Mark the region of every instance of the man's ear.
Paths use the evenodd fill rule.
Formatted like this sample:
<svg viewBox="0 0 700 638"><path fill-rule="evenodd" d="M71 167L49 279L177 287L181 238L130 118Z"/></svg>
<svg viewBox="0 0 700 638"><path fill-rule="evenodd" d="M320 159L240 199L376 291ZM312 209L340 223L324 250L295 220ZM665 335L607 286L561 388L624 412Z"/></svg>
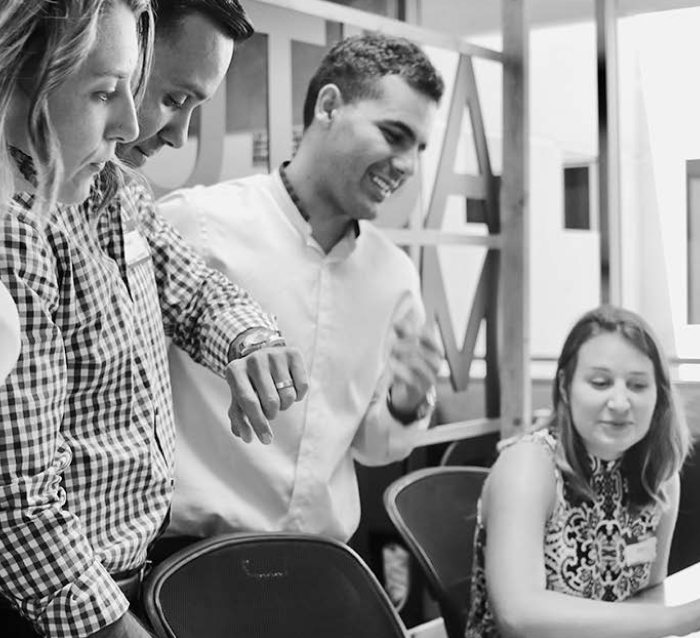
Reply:
<svg viewBox="0 0 700 638"><path fill-rule="evenodd" d="M331 83L323 86L319 91L317 96L315 112L315 119L326 124L330 123L336 115L337 111L343 104L343 100L341 92L337 85Z"/></svg>

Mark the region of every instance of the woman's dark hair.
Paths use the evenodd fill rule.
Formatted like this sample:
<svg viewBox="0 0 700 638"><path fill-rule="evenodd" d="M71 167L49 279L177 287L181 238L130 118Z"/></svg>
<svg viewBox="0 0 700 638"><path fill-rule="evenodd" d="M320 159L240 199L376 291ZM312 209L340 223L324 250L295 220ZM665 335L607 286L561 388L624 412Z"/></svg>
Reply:
<svg viewBox="0 0 700 638"><path fill-rule="evenodd" d="M553 386L553 413L547 427L558 437L557 461L573 494L587 500L595 497L589 481L591 468L585 446L573 423L569 404L567 399L577 364L580 348L593 337L607 333L618 334L650 359L653 365L657 394L657 398L648 434L623 454L622 468L628 482L631 504L638 506L663 501L661 485L679 471L690 449L690 433L670 379L669 368L658 341L651 329L643 319L633 312L610 305L604 305L583 315L572 328L566 339L559 358Z"/></svg>

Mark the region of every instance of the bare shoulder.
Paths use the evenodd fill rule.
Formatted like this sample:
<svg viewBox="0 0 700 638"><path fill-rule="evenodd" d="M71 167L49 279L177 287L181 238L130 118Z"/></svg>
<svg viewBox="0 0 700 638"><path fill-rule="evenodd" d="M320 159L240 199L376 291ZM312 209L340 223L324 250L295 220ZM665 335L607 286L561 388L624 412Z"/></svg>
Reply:
<svg viewBox="0 0 700 638"><path fill-rule="evenodd" d="M547 512L551 511L556 495L556 467L553 456L543 443L532 439L524 439L505 448L500 454L491 471L484 490L483 514L487 515L487 509L500 510L504 508L526 508Z"/></svg>

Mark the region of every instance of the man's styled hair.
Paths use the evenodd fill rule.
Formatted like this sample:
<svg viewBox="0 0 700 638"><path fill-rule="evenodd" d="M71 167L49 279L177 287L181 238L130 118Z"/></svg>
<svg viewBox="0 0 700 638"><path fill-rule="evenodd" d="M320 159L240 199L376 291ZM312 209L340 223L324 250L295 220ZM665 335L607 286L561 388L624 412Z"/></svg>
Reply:
<svg viewBox="0 0 700 638"><path fill-rule="evenodd" d="M326 54L311 80L306 95L303 112L304 129L308 127L313 120L316 101L321 88L328 84L335 84L339 89L344 101L349 103L376 95L376 82L385 76L392 75L401 77L408 85L436 102L440 102L444 89L444 83L440 75L421 48L414 43L404 38L374 32L365 35L349 37L338 42Z"/></svg>
<svg viewBox="0 0 700 638"><path fill-rule="evenodd" d="M12 181L7 143L6 123L14 94L20 90L27 92L31 101L26 125L29 148L37 173L37 190L39 197L35 199L35 207L40 207L43 213L51 209L56 200L63 172L60 148L49 114L48 101L53 91L78 69L88 56L94 43L101 19L107 11L121 1L136 15L140 49L140 66L135 77L134 99L137 104L143 95L152 57L153 43L153 20L149 0L9 0L2 0L0 11L0 214L6 208L12 195ZM105 180L104 202L117 191L119 174L113 165L107 164Z"/></svg>
<svg viewBox="0 0 700 638"><path fill-rule="evenodd" d="M226 35L233 39L237 43L247 39L253 35L254 29L244 9L238 0L153 0L153 7L156 24L156 35L174 30L189 14L200 13L206 16Z"/></svg>
<svg viewBox="0 0 700 638"><path fill-rule="evenodd" d="M627 480L631 503L636 506L662 501L661 486L681 468L690 446L689 430L671 382L668 366L657 338L644 320L633 312L614 306L604 305L583 315L574 326L566 339L558 361L557 370L553 385L553 414L548 426L559 440L556 456L557 462L575 495L585 499L595 497L589 482L591 469L584 444L573 423L568 397L578 358L579 349L593 337L607 333L618 334L652 361L654 372L657 398L649 430L643 439L624 452L621 469Z"/></svg>

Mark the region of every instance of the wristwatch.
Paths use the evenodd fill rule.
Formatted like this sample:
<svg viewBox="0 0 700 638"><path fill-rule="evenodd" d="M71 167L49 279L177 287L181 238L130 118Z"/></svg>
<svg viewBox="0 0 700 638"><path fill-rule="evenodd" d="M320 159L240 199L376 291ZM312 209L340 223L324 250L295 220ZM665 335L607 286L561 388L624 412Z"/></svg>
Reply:
<svg viewBox="0 0 700 638"><path fill-rule="evenodd" d="M432 385L427 392L422 402L417 406L413 412L408 414L398 411L392 403L391 392L391 387L387 394L387 404L388 410L392 417L404 425L409 424L424 418L434 408L436 400L436 389Z"/></svg>
<svg viewBox="0 0 700 638"><path fill-rule="evenodd" d="M280 332L268 328L260 327L247 330L232 343L229 352L229 359L239 359L265 347L284 346L286 343Z"/></svg>

